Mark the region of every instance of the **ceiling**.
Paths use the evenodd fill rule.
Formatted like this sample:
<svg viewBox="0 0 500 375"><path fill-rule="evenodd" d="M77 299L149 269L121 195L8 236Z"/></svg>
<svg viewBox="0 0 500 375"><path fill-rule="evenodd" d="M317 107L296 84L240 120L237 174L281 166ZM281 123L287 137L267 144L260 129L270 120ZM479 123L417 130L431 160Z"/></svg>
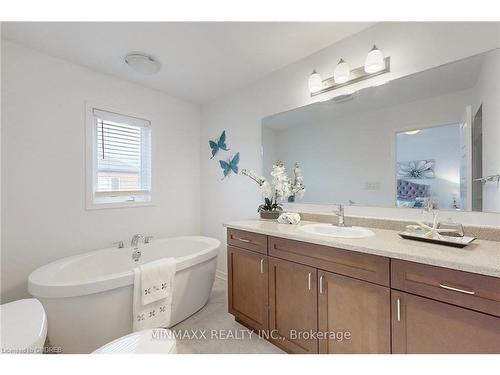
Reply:
<svg viewBox="0 0 500 375"><path fill-rule="evenodd" d="M368 27L374 23L340 22L241 22L42 22L2 22L2 34L3 38L105 73L138 83L196 103L205 103L231 91L251 83L269 73L307 56ZM158 74L150 76L141 75L131 70L124 62L124 55L134 51L144 52L154 56L162 63L162 69Z"/></svg>

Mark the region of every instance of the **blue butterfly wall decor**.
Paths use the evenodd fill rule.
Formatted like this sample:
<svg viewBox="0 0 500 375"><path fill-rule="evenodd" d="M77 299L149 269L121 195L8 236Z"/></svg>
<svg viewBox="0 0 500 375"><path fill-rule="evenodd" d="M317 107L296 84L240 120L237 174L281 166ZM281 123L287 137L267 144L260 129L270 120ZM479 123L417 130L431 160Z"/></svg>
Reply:
<svg viewBox="0 0 500 375"><path fill-rule="evenodd" d="M223 179L228 176L231 171L233 171L233 173L238 174L238 164L240 159L239 152L231 159L231 157L228 161L220 160L219 161L220 165L223 171L224 176Z"/></svg>
<svg viewBox="0 0 500 375"><path fill-rule="evenodd" d="M220 149L225 151L229 150L226 145L226 135L224 130L217 141L209 140L209 145L211 149L212 156L211 159L216 155L219 150Z"/></svg>

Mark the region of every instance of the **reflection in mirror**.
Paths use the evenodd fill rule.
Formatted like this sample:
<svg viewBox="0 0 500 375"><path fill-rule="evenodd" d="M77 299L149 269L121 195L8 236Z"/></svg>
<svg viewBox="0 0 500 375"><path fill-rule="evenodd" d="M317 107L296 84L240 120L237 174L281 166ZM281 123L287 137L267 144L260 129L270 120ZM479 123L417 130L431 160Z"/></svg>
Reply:
<svg viewBox="0 0 500 375"><path fill-rule="evenodd" d="M302 167L306 189L304 203L338 203L385 207L420 208L430 200L438 209L492 212L500 212L500 93L500 50L495 50L392 81L384 85L361 90L351 95L313 104L265 118L262 130L264 174L268 178L272 164L279 159L289 167L298 162Z"/></svg>
<svg viewBox="0 0 500 375"><path fill-rule="evenodd" d="M465 180L460 180L461 163L464 172L467 168L465 155L460 153L462 142L463 124L452 124L427 129L399 132L396 139L396 161L397 175L396 202L398 207L417 208L424 208L427 200L432 200L433 206L443 209L459 209L466 206L467 187Z"/></svg>

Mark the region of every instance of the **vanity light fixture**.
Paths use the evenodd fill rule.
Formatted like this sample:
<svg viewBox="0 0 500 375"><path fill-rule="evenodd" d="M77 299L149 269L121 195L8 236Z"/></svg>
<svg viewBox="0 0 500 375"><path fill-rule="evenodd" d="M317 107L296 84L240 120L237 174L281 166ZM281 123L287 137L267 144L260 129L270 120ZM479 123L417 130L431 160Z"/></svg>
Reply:
<svg viewBox="0 0 500 375"><path fill-rule="evenodd" d="M125 57L125 63L137 72L147 75L157 74L160 71L161 65L158 60L151 56L150 55L138 52L130 53Z"/></svg>
<svg viewBox="0 0 500 375"><path fill-rule="evenodd" d="M334 79L335 83L340 84L347 82L349 80L351 71L350 68L349 64L342 59L340 59L334 71Z"/></svg>
<svg viewBox="0 0 500 375"><path fill-rule="evenodd" d="M350 70L349 64L342 59L341 58L334 71L333 76L322 80L320 74L314 70L309 78L309 89L311 97L333 90L377 76L386 73L390 72L390 57L384 57L381 51L374 45L372 49L367 55L364 66Z"/></svg>
<svg viewBox="0 0 500 375"><path fill-rule="evenodd" d="M374 45L373 47L368 54L366 58L364 68L365 72L370 74L378 72L384 69L385 66L384 59L382 52Z"/></svg>
<svg viewBox="0 0 500 375"><path fill-rule="evenodd" d="M320 91L323 87L323 82L319 73L316 72L314 69L309 78L309 79L308 83L310 92L313 93Z"/></svg>

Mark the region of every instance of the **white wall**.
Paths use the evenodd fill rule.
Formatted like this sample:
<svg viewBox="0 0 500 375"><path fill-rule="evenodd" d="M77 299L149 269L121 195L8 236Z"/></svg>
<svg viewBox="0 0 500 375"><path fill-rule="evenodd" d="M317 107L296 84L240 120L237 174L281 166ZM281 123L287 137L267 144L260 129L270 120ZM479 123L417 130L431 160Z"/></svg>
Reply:
<svg viewBox="0 0 500 375"><path fill-rule="evenodd" d="M221 182L218 162L210 159L208 140L217 137L224 128L227 132L228 144L232 150L240 152L241 158L240 166L262 171L261 140L261 121L264 117L371 85L450 62L500 46L500 23L381 23L343 40L321 51L273 73L245 88L229 94L202 107L201 158L201 178L203 186L201 193L201 234L213 236L225 242L225 231L221 223L231 220L256 217L255 209L260 202L260 196L256 186L242 176L233 176ZM341 57L350 62L353 67L360 66L374 42L387 54L391 56L391 73L313 98L308 97L307 78L314 68L326 75L331 75L336 61ZM346 211L347 214L401 218L413 218L416 214L409 210L363 208L353 207ZM455 213L463 223L500 225L500 216L496 214ZM225 250L219 259L219 270L226 270ZM327 207L315 206L314 211L331 210Z"/></svg>
<svg viewBox="0 0 500 375"><path fill-rule="evenodd" d="M110 246L112 242L120 240L129 241L134 233L150 234L157 237L198 234L200 226L199 210L200 198L200 113L198 107L165 94L114 78L37 52L3 40L2 47L2 257L2 303L27 296L26 283L29 273L41 265L62 257ZM93 210L85 210L85 120L84 101L105 105L144 115L152 122L153 207L145 207Z"/></svg>

